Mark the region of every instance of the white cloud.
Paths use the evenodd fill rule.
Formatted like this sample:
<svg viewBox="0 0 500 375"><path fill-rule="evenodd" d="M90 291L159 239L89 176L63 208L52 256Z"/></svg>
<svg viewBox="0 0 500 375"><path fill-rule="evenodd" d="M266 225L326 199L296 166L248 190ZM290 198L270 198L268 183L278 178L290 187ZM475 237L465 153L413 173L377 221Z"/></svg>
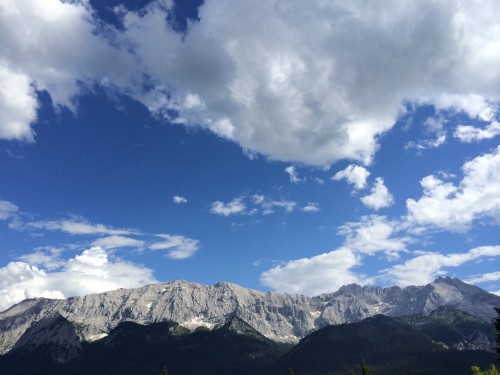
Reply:
<svg viewBox="0 0 500 375"><path fill-rule="evenodd" d="M129 237L122 236L116 235L112 235L114 236L110 236L96 239L91 245L95 247L100 247L106 249L111 249L125 247L143 247L145 243L141 240L134 239Z"/></svg>
<svg viewBox="0 0 500 375"><path fill-rule="evenodd" d="M457 95L459 94L441 94L435 101L434 106L440 111L452 110L452 111L465 113L468 117L488 122L493 120L497 114L497 110L492 102L483 96L475 94ZM493 44L498 43L498 38L497 40Z"/></svg>
<svg viewBox="0 0 500 375"><path fill-rule="evenodd" d="M177 204L184 204L188 202L186 198L181 196L174 196L173 198L173 202Z"/></svg>
<svg viewBox="0 0 500 375"><path fill-rule="evenodd" d="M29 77L10 68L0 59L0 139L33 141L34 137L34 132L30 125L36 120L37 116L38 103L35 92Z"/></svg>
<svg viewBox="0 0 500 375"><path fill-rule="evenodd" d="M366 188L366 181L370 174L370 172L366 168L357 165L351 164L343 170L336 173L331 179L337 181L344 179L350 184L354 185L354 188L358 190Z"/></svg>
<svg viewBox="0 0 500 375"><path fill-rule="evenodd" d="M434 138L415 141L410 141L405 145L405 149L416 149L417 151L421 151L426 149L440 147L446 140L447 134L444 130L444 125L447 121L441 117L436 118L434 117L428 117L423 123L424 128L424 132L433 136Z"/></svg>
<svg viewBox="0 0 500 375"><path fill-rule="evenodd" d="M0 200L0 220L6 220L10 218L15 215L18 211L18 207L14 204L8 201Z"/></svg>
<svg viewBox="0 0 500 375"><path fill-rule="evenodd" d="M56 289L50 289L51 286L46 284L47 275L44 271L38 268L22 262L12 262L0 269L0 312L19 302L27 298L45 297L48 298L65 298L64 294L60 291Z"/></svg>
<svg viewBox="0 0 500 375"><path fill-rule="evenodd" d="M187 109L190 109L199 107L203 107L204 105L199 96L198 95L188 94L184 103L184 107Z"/></svg>
<svg viewBox="0 0 500 375"><path fill-rule="evenodd" d="M262 213L263 215L267 215L271 214L275 212L275 208L280 208L284 209L288 213L292 212L295 208L297 204L297 203L293 201L279 200L281 201L275 200L269 200L271 201L266 201L261 204L262 208Z"/></svg>
<svg viewBox="0 0 500 375"><path fill-rule="evenodd" d="M315 176L314 181L315 181L319 184L322 185L324 184L324 180L322 178L316 177Z"/></svg>
<svg viewBox="0 0 500 375"><path fill-rule="evenodd" d="M66 261L58 271L47 271L24 262L13 262L0 269L0 311L27 298L43 297L54 298L61 298L102 292L119 288L132 288L151 283L157 282L150 269L117 259L110 259L104 250L98 247L93 247Z"/></svg>
<svg viewBox="0 0 500 375"><path fill-rule="evenodd" d="M212 203L210 211L211 213L223 216L238 215L256 215L254 214L269 215L275 213L277 209L281 209L287 213L293 212L297 206L297 202L283 199L279 200L269 198L264 195L259 194L255 194L250 196L242 196L227 203L217 201ZM310 207L307 209L310 210L314 208Z"/></svg>
<svg viewBox="0 0 500 375"><path fill-rule="evenodd" d="M243 198L242 197L236 198L232 200L232 201L228 203L224 203L220 201L213 202L210 209L211 213L224 216L228 216L236 214L241 214L245 213L246 207L243 202Z"/></svg>
<svg viewBox="0 0 500 375"><path fill-rule="evenodd" d="M361 202L366 206L375 210L378 210L390 206L394 203L394 198L385 185L382 177L376 178L374 186L371 189L371 194L361 197Z"/></svg>
<svg viewBox="0 0 500 375"><path fill-rule="evenodd" d="M251 263L253 265L251 266L257 267L261 266L261 265L263 261L263 259L258 259L256 260Z"/></svg>
<svg viewBox="0 0 500 375"><path fill-rule="evenodd" d="M444 179L452 179L458 177L454 174L449 172L442 171L437 172L438 176Z"/></svg>
<svg viewBox="0 0 500 375"><path fill-rule="evenodd" d="M479 156L465 163L462 168L464 176L458 187L449 182L445 182L432 175L425 177L420 181L423 188L423 196L417 200L413 199L407 199L408 221L413 225L430 225L437 228L455 231L466 231L474 220L488 216L500 223L500 146L491 153Z"/></svg>
<svg viewBox="0 0 500 375"><path fill-rule="evenodd" d="M318 203L313 202L309 202L309 203L301 209L305 212L319 212L320 210Z"/></svg>
<svg viewBox="0 0 500 375"><path fill-rule="evenodd" d="M297 184L303 181L304 180L300 178L296 170L295 166L289 166L285 168L285 172L289 175L291 184L292 183Z"/></svg>
<svg viewBox="0 0 500 375"><path fill-rule="evenodd" d="M473 276L467 279L467 283L475 284L480 283L492 281L496 281L500 280L500 271L496 271L496 272L487 273L480 275Z"/></svg>
<svg viewBox="0 0 500 375"><path fill-rule="evenodd" d="M251 196L251 201L256 207L251 210L250 213L254 214L259 212L263 215L269 215L276 212L275 208L281 208L289 213L293 211L297 207L297 202L293 201L285 200L278 200L270 199L263 195L256 194Z"/></svg>
<svg viewBox="0 0 500 375"><path fill-rule="evenodd" d="M471 249L471 250L465 253L442 254L431 252L424 252L409 260L404 263L396 265L390 269L384 270L385 276L400 286L415 285L423 285L432 281L437 277L446 274L445 268L454 267L458 267L468 262L485 257L495 257L500 256L500 246L484 246Z"/></svg>
<svg viewBox="0 0 500 375"><path fill-rule="evenodd" d="M89 222L82 218L76 218L72 219L52 220L47 220L31 222L27 222L23 225L30 228L64 232L73 235L100 235L104 234L111 235L121 235L134 234L134 231L127 229L117 229L109 228L102 224L94 224Z"/></svg>
<svg viewBox="0 0 500 375"><path fill-rule="evenodd" d="M378 147L378 137L390 129L404 111L404 103L433 104L441 111L449 109L491 121L493 108L500 99L499 47L500 33L495 15L500 11L499 2L492 0L481 2L453 2L389 1L367 5L363 2L324 2L283 4L275 1L261 0L235 5L229 0L205 1L199 11L200 22L192 22L186 35L177 34L167 23L170 5L163 1L154 1L138 13L122 10L124 29L98 32L88 2L62 2L58 0L2 0L0 16L0 61L4 74L20 83L17 87L22 104L17 107L0 98L2 138L30 139L34 134L29 126L35 118L36 102L30 83L50 94L53 102L74 109L74 100L82 87L96 82L130 95L158 114L168 116L167 110L174 109L179 115L176 123L197 124L240 144L244 150L261 153L275 159L318 165L328 165L340 159L349 159L368 165ZM147 77L151 90L147 90L141 77Z"/></svg>
<svg viewBox="0 0 500 375"><path fill-rule="evenodd" d="M198 250L200 246L199 241L183 236L177 235L159 234L161 235L156 235L164 240L152 244L148 247L152 250L167 250L167 256L172 259L185 259L193 256Z"/></svg>
<svg viewBox="0 0 500 375"><path fill-rule="evenodd" d="M299 3L282 8L272 2L257 1L250 5L230 6L224 1L207 1L200 9L200 22L193 24L183 44L162 25L163 15L154 6L142 17L130 15L128 22L143 27L130 30L125 36L137 43L139 52L154 77L176 88L171 105L185 102L189 95L196 93L205 107L195 113L178 105L183 118L192 123L200 123L221 135L239 142L245 149L256 150L275 159L300 161L311 164L325 165L344 157L369 163L377 147L376 137L393 126L405 100L446 105L472 113L477 105L468 92L479 92L498 100L498 75L484 77L483 63L492 68L498 64L498 56L493 53L498 36L495 19L491 16L497 6L493 1L483 5L480 12L473 6L451 6L441 3L426 4L415 2L403 6L394 2L367 7L360 3L339 4L319 3L305 7ZM164 48L143 41L150 39L151 34L163 41ZM198 62L200 55L205 57L203 67ZM370 49L367 45L377 45L385 48ZM478 72L479 80L471 79ZM398 80L392 79L396 71ZM414 46L425 45L425 49Z"/></svg>
<svg viewBox="0 0 500 375"><path fill-rule="evenodd" d="M51 247L47 248L43 248L35 249L35 252L25 254L19 257L19 259L33 266L41 267L44 269L51 270L59 268L64 264L64 261L61 257L63 250L59 248L54 248Z"/></svg>
<svg viewBox="0 0 500 375"><path fill-rule="evenodd" d="M479 128L468 125L458 125L453 135L461 141L465 143L478 142L482 140L489 139L493 138L500 135L500 122L494 121L487 125L484 129Z"/></svg>
<svg viewBox="0 0 500 375"><path fill-rule="evenodd" d="M184 259L193 256L200 247L199 241L184 236L164 234L149 234L130 229L116 229L108 227L102 224L93 224L84 218L75 216L70 219L54 220L45 220L25 222L21 219L16 217L16 221L12 221L8 224L12 229L23 230L39 230L58 231L67 233L73 236L93 236L98 237L91 242L92 247L101 248L108 250L125 247L134 247L143 250L147 248L151 250L168 250L166 255L172 259ZM23 255L19 259L24 260L32 265L43 266L48 269L56 268L60 261L59 255L61 252L58 248L38 248L35 252ZM10 213L18 210L16 206L8 202L2 205L4 201L0 201L0 215L3 211L6 218L13 215ZM140 239L129 237L126 235L132 235L140 238ZM163 241L158 242L158 237L163 238Z"/></svg>
<svg viewBox="0 0 500 375"><path fill-rule="evenodd" d="M2 90L0 94L0 138L8 139L33 140L34 132L30 126L36 119L36 112L38 105L34 87L38 90L46 90L50 95L54 105L67 107L75 111L75 97L80 93L83 86L90 86L96 82L112 82L111 86L122 85L135 78L133 59L128 52L114 48L96 30L97 22L93 19L91 9L87 1L64 2L57 0L1 0L0 5L0 84Z"/></svg>
<svg viewBox="0 0 500 375"><path fill-rule="evenodd" d="M361 264L361 258L350 249L346 248L341 248L330 252L318 255L311 258L306 258L290 261L266 271L261 274L261 281L264 285L280 291L284 291L309 295L316 295L334 291L343 285L351 283L367 284L371 281L353 273L352 269Z"/></svg>
<svg viewBox="0 0 500 375"><path fill-rule="evenodd" d="M461 230L477 218L488 216L500 221L500 146L495 151L475 158L464 164L462 169L464 176L458 186L445 182L434 176L428 176L421 181L425 193L418 201L408 200L408 215L400 220L390 220L383 216L374 215L362 217L360 222L347 223L339 228L339 234L345 236L345 241L338 250L309 258L294 260L272 268L261 275L261 280L264 285L283 291L316 294L319 290L331 290L330 283L336 286L337 280L340 285L350 282L356 278L369 283L376 279L384 279L401 286L425 284L446 273L446 268L459 267L469 262L500 256L500 246L485 246L475 248L465 253L443 254L436 252L415 252L413 258L387 269L380 271L380 276L370 278L356 273L352 270L363 262L364 257L385 254L388 261L394 261L400 258L401 254L410 252L406 246L417 241L416 237L409 237L407 233L420 234L430 225L442 229ZM338 270L328 259L339 252L352 255L350 263L339 266L338 277L334 282L330 282L331 274ZM495 281L499 277L497 272L471 277L471 281L476 282ZM438 172L441 178L456 178L450 173ZM384 185L382 179L378 179L380 185ZM322 289L321 279L326 286ZM372 191L376 191L376 184Z"/></svg>
<svg viewBox="0 0 500 375"><path fill-rule="evenodd" d="M264 285L280 291L313 295L335 291L341 286L351 283L370 284L376 279L355 273L353 269L362 264L364 255L374 255L378 253L383 253L390 259L397 259L400 252L406 251L406 245L412 241L410 237L398 236L400 223L387 220L384 216L363 216L362 221L347 223L339 228L339 234L345 236L344 244L339 248L330 252L307 258L291 260L267 270L261 274L261 281Z"/></svg>
<svg viewBox="0 0 500 375"><path fill-rule="evenodd" d="M447 122L444 118L440 117L428 117L423 123L424 128L426 133L434 134L438 134L443 132L445 123Z"/></svg>
<svg viewBox="0 0 500 375"><path fill-rule="evenodd" d="M252 200L254 204L261 205L266 201L266 197L263 195L256 194L252 195Z"/></svg>
<svg viewBox="0 0 500 375"><path fill-rule="evenodd" d="M446 133L438 133L434 139L423 140L417 141L413 141L409 142L405 145L405 149L415 149L419 151L420 151L431 148L436 148L440 146L445 143L447 137Z"/></svg>
<svg viewBox="0 0 500 375"><path fill-rule="evenodd" d="M397 236L400 229L400 224L396 221L391 221L383 216L372 215L362 217L360 222L349 222L339 227L338 233L346 238L344 245L349 248L360 252L364 254L373 255L379 252L383 252L389 257L394 259L399 257L399 252L406 251L406 247L408 243L412 242L412 238L405 236Z"/></svg>

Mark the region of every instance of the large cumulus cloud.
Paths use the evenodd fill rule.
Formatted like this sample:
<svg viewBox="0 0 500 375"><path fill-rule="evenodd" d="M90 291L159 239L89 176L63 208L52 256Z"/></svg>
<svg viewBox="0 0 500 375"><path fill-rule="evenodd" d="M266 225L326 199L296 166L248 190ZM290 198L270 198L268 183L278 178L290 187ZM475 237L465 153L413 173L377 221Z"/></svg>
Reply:
<svg viewBox="0 0 500 375"><path fill-rule="evenodd" d="M97 24L87 1L61 3L57 0L1 0L0 65L4 71L14 72L22 83L20 93L28 110L23 117L1 96L0 107L10 109L0 119L0 138L31 139L34 135L28 124L35 120L36 102L33 91L26 82L49 92L55 103L74 108L74 99L84 83L98 82L140 100L154 112L168 116L176 122L203 126L223 137L236 141L245 149L262 153L273 159L296 161L316 165L327 165L345 157L369 165L378 146L378 137L392 127L408 102L434 104L438 110L463 111L471 117L492 122L497 120L496 106L500 98L500 36L496 16L500 10L500 4L495 1L450 1L318 2L308 3L261 0L235 3L228 0L207 0L199 10L200 22L191 22L185 35L178 34L169 23L170 2L156 0L138 14L121 8L123 31ZM477 111L477 103L483 103L481 111ZM171 118L173 109L179 116Z"/></svg>
<svg viewBox="0 0 500 375"><path fill-rule="evenodd" d="M423 195L418 199L407 199L408 221L412 226L427 226L433 228L458 232L466 232L476 220L486 218L493 219L492 223L500 224L500 145L495 150L475 158L467 162L462 166L463 178L458 184L444 181L433 175L426 176L420 182L423 189Z"/></svg>
<svg viewBox="0 0 500 375"><path fill-rule="evenodd" d="M58 254L53 254L53 260L57 260L59 264L56 269L41 267L24 262L11 262L7 266L0 268L0 311L27 298L45 297L50 298L62 298L93 293L97 293L120 288L129 288L138 287L150 283L157 282L151 270L145 267L128 262L118 258L111 258L106 251L99 247L93 247L70 259L64 261L58 258Z"/></svg>

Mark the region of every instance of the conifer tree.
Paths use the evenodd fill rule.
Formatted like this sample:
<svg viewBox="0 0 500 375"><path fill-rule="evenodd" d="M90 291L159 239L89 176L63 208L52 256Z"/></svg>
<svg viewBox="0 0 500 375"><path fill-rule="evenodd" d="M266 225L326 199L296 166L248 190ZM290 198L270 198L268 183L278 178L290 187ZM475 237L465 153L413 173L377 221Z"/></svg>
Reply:
<svg viewBox="0 0 500 375"><path fill-rule="evenodd" d="M500 375L500 374L496 368L495 365L491 365L490 369L483 372L481 370L478 366L473 366L471 367L471 371L472 375Z"/></svg>
<svg viewBox="0 0 500 375"><path fill-rule="evenodd" d="M366 365L363 359L362 366L362 375L369 375L370 371L368 367Z"/></svg>

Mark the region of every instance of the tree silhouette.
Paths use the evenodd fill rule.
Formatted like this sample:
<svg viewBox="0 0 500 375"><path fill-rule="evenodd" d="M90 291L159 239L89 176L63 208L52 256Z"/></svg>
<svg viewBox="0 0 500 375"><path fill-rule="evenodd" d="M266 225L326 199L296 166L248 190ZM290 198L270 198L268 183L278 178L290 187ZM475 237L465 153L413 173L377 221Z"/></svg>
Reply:
<svg viewBox="0 0 500 375"><path fill-rule="evenodd" d="M362 366L362 370L361 374L364 375L369 375L370 371L368 367L366 365L363 359Z"/></svg>
<svg viewBox="0 0 500 375"><path fill-rule="evenodd" d="M364 359L361 364L361 375L368 375L370 374L370 370L369 369L366 365ZM357 375L359 374L353 371L352 371L350 375Z"/></svg>
<svg viewBox="0 0 500 375"><path fill-rule="evenodd" d="M483 372L481 370L478 366L473 366L471 367L471 371L472 375L499 375L499 373L495 366L496 365L491 365L490 369Z"/></svg>

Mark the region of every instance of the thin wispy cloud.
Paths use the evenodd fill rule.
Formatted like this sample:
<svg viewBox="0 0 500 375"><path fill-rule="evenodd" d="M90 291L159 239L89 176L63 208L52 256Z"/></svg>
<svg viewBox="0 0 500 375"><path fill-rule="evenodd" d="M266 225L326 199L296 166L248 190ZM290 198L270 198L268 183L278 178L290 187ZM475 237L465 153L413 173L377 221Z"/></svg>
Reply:
<svg viewBox="0 0 500 375"><path fill-rule="evenodd" d="M102 224L93 224L81 218L69 218L71 219L48 220L25 222L24 226L29 228L46 230L51 231L58 231L74 235L126 235L135 233L135 231L131 229L118 229L110 228Z"/></svg>
<svg viewBox="0 0 500 375"><path fill-rule="evenodd" d="M127 247L142 248L145 244L144 240L139 240L132 238L123 236L115 235L104 237L99 238L92 242L93 247L100 247L106 249L111 249Z"/></svg>
<svg viewBox="0 0 500 375"><path fill-rule="evenodd" d="M428 117L423 123L424 132L428 135L427 139L416 140L408 142L405 146L405 149L414 149L420 152L424 150L429 149L436 148L444 144L447 138L447 133L445 129L445 123L448 121L443 117Z"/></svg>
<svg viewBox="0 0 500 375"><path fill-rule="evenodd" d="M14 204L8 201L0 200L0 220L6 220L14 216L17 211L18 211L18 207Z"/></svg>
<svg viewBox="0 0 500 375"><path fill-rule="evenodd" d="M258 214L263 215L270 215L280 211L280 212L291 213L296 209L298 203L294 201L282 199L273 199L264 195L254 194L254 195L235 198L227 203L219 201L213 202L211 206L210 212L214 214L223 216L240 215L254 215ZM308 210L314 210L311 205Z"/></svg>
<svg viewBox="0 0 500 375"><path fill-rule="evenodd" d="M466 282L473 284L500 280L500 271L496 271L498 272L493 272L480 275L475 275L466 280Z"/></svg>
<svg viewBox="0 0 500 375"><path fill-rule="evenodd" d="M295 166L289 166L285 168L285 172L289 175L290 181L291 183L296 184L303 182L303 179L299 177L298 173Z"/></svg>
<svg viewBox="0 0 500 375"><path fill-rule="evenodd" d="M176 235L160 234L156 236L162 239L149 245L149 249L157 251L160 250L166 250L166 256L173 259L184 259L192 257L199 249L200 245L199 241L188 238L184 236Z"/></svg>

